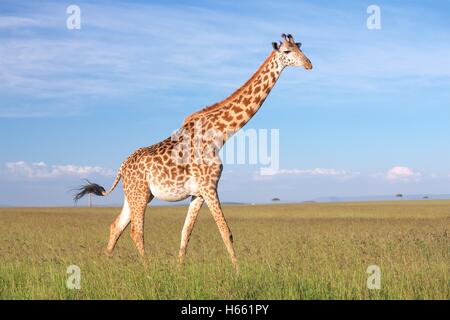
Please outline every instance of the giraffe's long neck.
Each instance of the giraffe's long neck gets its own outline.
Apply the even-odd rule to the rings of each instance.
[[[278,79],[283,68],[277,58],[274,50],[248,81],[226,99],[218,103],[193,114],[185,119],[185,123],[192,121],[200,120],[205,123],[208,129],[212,129],[221,133],[224,141],[225,141],[233,134],[243,127],[255,114],[260,108]]]

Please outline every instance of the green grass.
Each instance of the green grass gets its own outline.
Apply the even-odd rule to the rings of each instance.
[[[181,231],[187,207],[151,207],[147,210],[145,230],[147,257],[147,266],[142,263],[130,238],[128,228],[119,241],[112,259],[102,255],[108,237],[109,225],[121,208],[0,208],[0,299],[449,299],[450,223],[450,201],[395,201],[397,202],[242,206],[225,206],[224,211],[233,232],[240,268],[239,276],[234,273],[218,231],[208,210],[203,208],[191,239],[184,271],[177,267],[177,257]],[[73,264],[81,268],[81,290],[68,290],[65,285],[67,267]],[[366,286],[368,265],[379,265],[382,271],[381,290],[368,290]]]

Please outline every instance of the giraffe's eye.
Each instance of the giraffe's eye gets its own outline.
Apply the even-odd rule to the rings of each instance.
[[[285,54],[288,54],[292,51],[287,50],[289,51],[284,51]]]

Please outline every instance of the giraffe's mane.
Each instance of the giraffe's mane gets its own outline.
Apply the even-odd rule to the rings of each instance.
[[[238,89],[229,96],[223,100],[212,105],[206,107],[198,111],[191,114],[184,119],[183,125],[189,122],[202,116],[210,113],[219,109],[225,105],[231,100],[239,96],[250,83],[254,81],[256,77],[273,57],[275,55],[275,51],[272,51],[271,53],[250,78]]]

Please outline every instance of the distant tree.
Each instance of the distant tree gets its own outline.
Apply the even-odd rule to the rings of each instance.
[[[272,202],[278,202],[281,200],[278,198],[274,198],[273,197]]]
[[[428,196],[424,196],[423,199],[429,199],[429,197]]]
[[[403,194],[396,194],[396,197],[400,198],[403,197]]]

